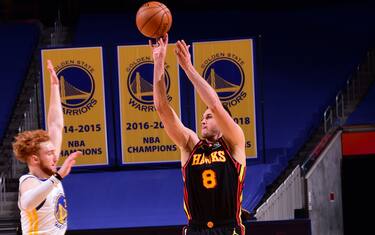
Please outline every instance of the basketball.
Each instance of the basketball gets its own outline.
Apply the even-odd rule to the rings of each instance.
[[[159,2],[155,1],[151,1],[142,5],[137,12],[136,17],[136,24],[139,31],[145,36],[151,38],[158,38],[163,36],[170,30],[172,23],[172,16],[170,10],[163,4]]]

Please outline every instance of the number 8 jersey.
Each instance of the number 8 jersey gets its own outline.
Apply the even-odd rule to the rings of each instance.
[[[232,225],[242,226],[242,222],[240,217],[243,185],[245,172],[245,168],[232,157],[223,139],[221,137],[215,144],[208,144],[205,140],[201,140],[194,148],[188,160],[182,169],[184,184],[184,209],[189,221],[189,225],[210,228],[224,226],[234,226]]]

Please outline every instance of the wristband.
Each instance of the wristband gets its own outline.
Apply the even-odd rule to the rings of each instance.
[[[54,175],[58,180],[62,181],[63,179],[59,173],[57,172],[55,172]]]
[[[52,183],[55,187],[56,186],[60,183],[62,182],[57,178],[55,174],[53,175],[48,179],[52,182]]]

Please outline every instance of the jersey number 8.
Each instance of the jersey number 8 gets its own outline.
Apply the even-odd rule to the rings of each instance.
[[[215,188],[217,184],[216,178],[216,174],[213,170],[209,169],[203,171],[202,176],[203,184],[205,188],[210,189]]]

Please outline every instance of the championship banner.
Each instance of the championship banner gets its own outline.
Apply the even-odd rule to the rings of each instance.
[[[253,39],[247,39],[245,40],[237,40],[219,41],[201,42],[193,43],[193,61],[196,69],[216,91],[222,103],[228,107],[232,114],[234,121],[240,125],[244,132],[246,141],[246,154],[248,158],[257,158],[256,126],[254,74],[253,51]],[[200,120],[207,106],[200,99],[198,93],[195,92],[196,126],[200,134],[201,128]]]
[[[50,95],[50,76],[46,65],[49,58],[52,61],[58,78],[60,82],[60,93],[64,116],[64,120],[63,139],[60,159],[58,163],[61,167],[61,165],[69,154],[75,151],[81,151],[83,156],[77,159],[76,166],[108,165],[107,148],[106,115],[103,70],[102,47],[90,47],[88,48],[45,49],[41,51],[42,57],[43,84],[44,98],[45,124],[47,121],[47,117]]]
[[[138,163],[165,162],[176,161],[180,159],[180,153],[177,147],[167,135],[155,109],[153,101],[153,64],[150,46],[137,45],[139,46],[118,46],[119,89],[120,99],[121,131],[122,157],[122,163]],[[166,57],[165,70],[165,76],[168,100],[178,116],[180,116],[180,106],[179,83],[178,64],[174,52],[175,44],[169,44]]]

